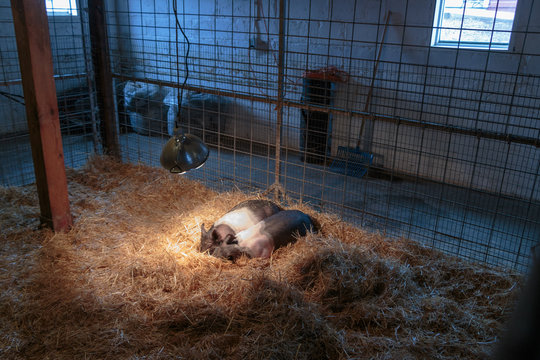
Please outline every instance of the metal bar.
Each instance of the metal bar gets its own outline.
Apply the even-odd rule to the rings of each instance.
[[[89,0],[88,2],[90,37],[93,65],[94,69],[98,104],[103,131],[103,145],[105,153],[114,157],[120,158],[120,151],[118,134],[116,120],[116,115],[114,103],[114,94],[112,82],[112,75],[109,56],[109,49],[106,29],[104,0]]]
[[[65,80],[70,79],[83,78],[87,76],[87,74],[85,73],[81,73],[77,74],[67,74],[53,75],[54,80]],[[7,86],[11,85],[22,84],[23,80],[21,79],[14,79],[12,80],[0,81],[0,86]]]
[[[31,144],[33,161],[41,213],[40,217],[41,223],[51,227],[56,231],[67,231],[72,225],[63,152],[55,85],[54,81],[52,55],[47,17],[44,0],[11,0],[23,89],[25,97],[26,111]]]
[[[358,0],[355,0],[353,8],[353,17],[351,34],[350,43],[351,45],[349,49],[348,59],[348,63],[347,76],[351,74],[353,58],[353,46],[355,30],[355,22],[357,13],[356,11],[358,4]],[[349,109],[351,105],[350,92],[351,82],[347,81],[346,89],[346,93],[345,108]],[[351,139],[353,117],[351,113],[347,118],[348,120],[348,126],[347,144],[349,144]],[[341,203],[344,204],[346,199],[347,193],[347,187],[349,186],[348,177],[344,178],[343,190],[341,198]],[[350,163],[347,160],[345,163],[345,173],[349,170]],[[344,214],[344,209],[342,206],[340,214],[342,217]],[[363,210],[365,208],[365,201],[366,197],[364,196]],[[361,138],[359,135],[356,143],[357,145]],[[364,191],[366,191],[368,186],[364,185]],[[366,212],[363,211],[362,210],[362,218]]]
[[[290,107],[307,110],[336,114],[366,116],[371,116],[372,119],[385,122],[446,132],[474,136],[474,137],[499,140],[507,142],[529,145],[540,147],[540,139],[517,135],[500,133],[481,129],[472,129],[453,125],[436,123],[397,116],[393,116],[377,114],[371,114],[355,110],[345,110],[328,106],[320,106],[294,101],[282,100],[282,107]],[[224,96],[232,98],[248,100],[277,105],[278,101],[271,98],[237,93],[231,91],[217,90],[187,85],[186,84],[185,89],[192,91]],[[177,88],[180,86],[172,82],[139,78],[131,76],[117,74],[113,74],[113,77],[123,80],[139,81],[148,83]]]
[[[457,133],[476,137],[493,139],[529,145],[540,146],[540,139],[516,135],[499,133],[480,129],[473,129],[446,124],[441,124],[420,120],[405,118],[397,116],[390,116],[377,114],[375,115],[371,115],[374,120],[382,121],[401,125],[405,125],[453,133]],[[363,116],[370,115],[360,111],[350,111],[333,108],[322,107],[311,105],[305,105],[301,103],[289,101],[284,101],[284,106],[292,107],[309,110],[313,110],[338,114],[350,114]]]
[[[85,26],[84,21],[82,13],[79,17],[82,37],[81,38],[83,47],[84,59],[85,57],[86,80],[88,87],[88,93],[90,106],[91,110],[90,114],[91,118],[93,145],[94,152],[97,154],[99,150],[100,140],[98,132],[97,124],[96,109],[93,86],[94,88],[93,79],[93,70],[91,66],[91,62],[87,58],[88,52],[87,35],[85,31]],[[77,5],[79,9],[82,9],[82,0],[78,0]]]
[[[280,192],[280,163],[281,141],[281,131],[283,119],[283,97],[284,59],[284,13],[285,7],[284,0],[280,0],[279,5],[279,34],[278,57],[278,83],[276,107],[277,115],[276,133],[275,154],[275,180],[274,185],[276,186],[274,190],[274,197],[277,202]]]
[[[373,90],[376,78],[377,71],[379,64],[380,58],[385,41],[385,38],[390,18],[391,14],[391,11],[387,11],[384,28],[382,35],[381,43],[380,43],[374,66],[373,73],[371,79],[369,90],[367,95],[366,102],[364,108],[364,113],[369,113],[369,111],[371,100],[373,94]],[[357,147],[360,147],[361,139],[363,135],[364,128],[366,119],[363,116],[360,129],[359,136],[357,143]],[[377,50],[377,44],[375,44],[375,50]],[[377,39],[378,41],[378,34]]]

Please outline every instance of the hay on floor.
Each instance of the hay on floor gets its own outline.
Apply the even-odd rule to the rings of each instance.
[[[481,359],[487,356],[500,335],[502,326],[512,308],[521,279],[519,275],[449,257],[405,239],[390,239],[355,228],[330,214],[318,213],[303,205],[288,206],[300,209],[315,217],[322,227],[321,234],[305,236],[296,243],[275,252],[271,259],[241,259],[235,264],[197,252],[201,222],[209,226],[236,203],[259,195],[238,193],[217,193],[196,182],[153,168],[118,163],[106,158],[96,158],[80,171],[68,171],[70,201],[75,220],[73,229],[66,235],[39,228],[39,209],[34,187],[0,189],[0,224],[2,228],[0,254],[0,359],[67,359],[84,358],[107,359],[424,359]]]

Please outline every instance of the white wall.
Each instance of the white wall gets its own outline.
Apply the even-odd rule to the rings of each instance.
[[[17,49],[14,32],[11,9],[8,3],[0,7],[0,61],[2,68],[0,72],[0,91],[15,95],[22,96],[22,87],[18,79],[20,79],[20,72],[18,60]],[[27,125],[24,106],[3,96],[0,95],[0,135],[23,131],[27,130]]]
[[[81,27],[79,17],[65,16],[48,16],[54,72],[55,75],[73,75],[86,73],[86,67],[81,34]],[[8,4],[0,5],[0,58],[2,69],[0,73],[0,91],[16,95],[23,96],[17,48],[13,24],[11,8]],[[4,96],[0,96],[0,135],[8,136],[15,133],[26,132],[28,128],[24,106],[8,99]],[[68,79],[60,79],[56,81],[57,92],[61,93],[74,87],[83,86],[87,83],[86,78],[79,79],[72,77]]]
[[[392,11],[370,110],[377,114],[536,138],[540,136],[538,123],[540,104],[540,43],[539,26],[535,20],[540,16],[540,3],[523,0],[519,2],[511,51],[494,51],[434,48],[429,46],[435,4],[433,0],[405,1],[394,0],[336,1],[313,0],[309,1],[287,1],[285,90],[287,99],[300,101],[302,73],[307,69],[335,66],[352,75],[347,83],[338,84],[335,106],[347,110],[363,111],[376,55],[376,41],[380,41],[387,9]],[[226,1],[202,0],[195,2],[180,2],[179,20],[191,42],[189,85],[272,98],[277,96],[278,0],[244,0]],[[521,197],[539,199],[539,185],[533,195],[540,157],[538,150],[532,146],[510,145],[502,141],[482,140],[472,136],[443,133],[379,122],[367,122],[361,146],[374,153],[377,165],[394,171]],[[117,0],[115,17],[110,16],[113,52],[117,71],[127,72],[137,77],[176,82],[183,82],[185,42],[179,32],[179,58],[177,59],[171,1],[132,2]],[[240,114],[227,131],[256,141],[271,142],[275,135],[275,112],[269,105],[237,99]],[[334,116],[332,147],[334,155],[338,146],[355,147],[359,134],[361,117]],[[296,109],[285,110],[284,145],[298,149],[300,111]],[[249,49],[250,42],[258,36],[269,45],[269,51]],[[257,3],[262,4],[265,20],[257,21]],[[176,75],[177,60],[181,69],[180,80]]]

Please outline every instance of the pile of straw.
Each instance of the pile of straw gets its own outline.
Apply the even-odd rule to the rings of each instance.
[[[219,194],[198,183],[153,168],[117,163],[106,158],[96,158],[81,171],[68,171],[70,201],[75,220],[73,229],[66,235],[39,228],[39,209],[34,187],[0,189],[0,225],[2,229],[0,253],[0,359],[67,359],[84,358],[107,359],[397,359],[479,359],[487,356],[500,335],[502,326],[512,308],[521,280],[519,275],[454,259],[404,239],[393,240],[355,228],[332,215],[318,213],[303,205],[292,205],[315,217],[322,227],[320,234],[307,236],[296,243],[276,251],[271,259],[241,259],[234,264],[197,252],[201,222],[209,226],[236,203],[257,196],[237,192]]]

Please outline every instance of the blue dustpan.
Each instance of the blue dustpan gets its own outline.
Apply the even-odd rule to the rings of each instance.
[[[342,146],[338,146],[337,157],[332,161],[329,170],[347,175],[362,178],[367,172],[369,167],[373,161],[374,154],[362,151],[358,148],[354,149]]]

